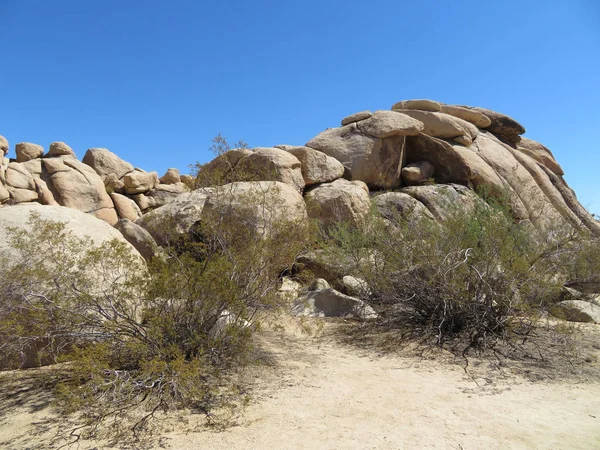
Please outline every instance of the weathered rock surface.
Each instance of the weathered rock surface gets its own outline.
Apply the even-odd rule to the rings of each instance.
[[[42,160],[44,169],[49,177],[48,182],[51,186],[57,202],[63,206],[92,214],[106,221],[113,226],[118,219],[112,200],[106,192],[104,184],[99,175],[89,166],[73,158],[48,158]]]
[[[239,181],[275,181],[285,183],[290,185],[300,192],[303,190],[305,185],[300,162],[294,155],[287,151],[275,148],[255,148],[251,153],[240,159],[236,166],[239,171]]]
[[[590,302],[579,300],[567,300],[558,303],[551,308],[550,312],[555,316],[562,319],[573,322],[595,323],[600,325],[600,307]]]
[[[291,147],[286,150],[296,157],[301,162],[301,170],[305,185],[310,186],[320,183],[330,182],[342,177],[344,173],[344,166],[334,158],[314,149],[307,147]]]
[[[522,125],[512,118],[504,114],[487,109],[478,107],[471,107],[465,106],[465,108],[474,110],[483,114],[490,119],[491,123],[487,128],[487,130],[494,134],[504,136],[516,136],[524,134],[526,130]]]
[[[201,215],[202,220],[211,223],[222,220],[235,222],[249,230],[257,236],[269,236],[275,225],[284,222],[307,223],[307,212],[305,203],[302,197],[295,187],[289,184],[276,181],[261,181],[259,182],[236,182],[212,190],[206,200]]]
[[[374,189],[388,189],[400,186],[400,172],[405,159],[405,136],[396,136],[386,139],[379,139],[363,133],[356,122],[340,128],[328,129],[309,141],[306,146],[320,151],[334,158],[343,164],[352,180],[362,181]]]
[[[50,144],[49,150],[46,156],[47,157],[70,156],[75,158],[76,157],[75,153],[72,148],[63,142],[57,141]]]
[[[16,144],[15,149],[17,162],[25,162],[34,159],[39,158],[43,155],[44,151],[43,147],[39,145],[25,142],[21,142]]]
[[[517,145],[518,150],[526,154],[543,165],[557,175],[560,176],[564,175],[564,171],[554,158],[550,150],[541,144],[525,137],[522,137],[520,141]]]
[[[307,210],[309,218],[319,219],[322,220],[325,226],[330,226],[343,221],[355,226],[358,226],[369,211],[370,205],[370,200],[368,188],[362,181],[348,181],[343,179],[339,179],[331,183],[322,184],[310,190],[305,196]]]
[[[144,259],[148,261],[158,253],[158,246],[150,233],[139,225],[126,218],[122,218],[117,223],[115,227],[123,236],[141,255]]]
[[[488,128],[491,124],[491,119],[482,113],[474,110],[458,106],[450,105],[441,105],[441,112],[448,114],[466,121],[471,123],[479,128]]]
[[[342,283],[344,287],[344,291],[349,295],[355,297],[367,297],[372,294],[366,281],[362,279],[352,276],[347,275],[342,278]]]
[[[420,185],[428,181],[433,175],[435,171],[434,166],[427,161],[419,161],[414,163],[409,164],[403,168],[401,174],[403,183],[409,186],[416,185]]]
[[[437,185],[415,186],[402,188],[401,192],[409,195],[423,204],[431,213],[436,219],[442,221],[447,219],[451,214],[459,212],[466,213],[473,211],[477,206],[484,207],[487,205],[476,193],[464,186],[453,184]]]
[[[82,162],[93,168],[96,172],[104,181],[109,174],[115,174],[117,179],[121,179],[128,173],[133,171],[134,167],[129,163],[121,159],[117,155],[105,148],[94,148],[87,150]]]
[[[169,168],[164,175],[160,178],[160,182],[166,184],[170,185],[171,184],[176,184],[181,182],[181,179],[179,170],[175,168]]]
[[[371,200],[377,208],[380,214],[386,219],[392,223],[396,223],[403,219],[412,222],[418,221],[425,218],[426,219],[435,220],[434,216],[422,203],[412,196],[406,193],[400,192],[388,192],[376,195]]]
[[[292,308],[292,313],[297,316],[324,317],[340,317],[364,320],[376,319],[378,316],[371,306],[359,299],[345,295],[333,289],[322,289],[324,290],[309,291],[303,296],[296,299]]]
[[[405,114],[424,123],[423,133],[430,136],[440,138],[451,139],[458,143],[466,146],[470,146],[472,142],[477,136],[479,132],[477,127],[470,123],[457,117],[439,112],[432,112],[417,110],[398,110]]]
[[[241,148],[230,150],[218,156],[211,161],[203,165],[197,176],[197,180],[198,186],[205,187],[222,185],[237,181],[242,181],[238,178],[243,178],[245,174],[237,175],[236,167],[240,160],[253,152],[249,149]]]
[[[367,119],[372,116],[372,112],[370,111],[362,111],[353,114],[342,119],[341,124],[343,126],[356,122]]]
[[[205,202],[212,189],[199,189],[185,194],[183,194],[173,201],[151,211],[143,215],[136,223],[148,231],[159,245],[164,246],[171,242],[176,238],[181,235],[189,233],[194,224],[200,221]]]
[[[9,150],[9,144],[7,140],[4,136],[0,135],[0,158],[7,154]]]
[[[369,118],[359,122],[357,126],[364,134],[372,136],[379,139],[389,138],[395,136],[409,136],[416,135],[424,130],[424,126],[422,122],[400,112],[379,110],[372,114]]]
[[[134,222],[143,215],[139,207],[135,202],[135,201],[123,195],[116,193],[111,193],[110,196],[113,202],[116,211],[120,219],[127,219]]]
[[[148,192],[147,195],[155,200],[154,205],[155,207],[162,206],[172,201],[177,198],[181,195],[185,193],[189,192],[189,188],[182,182],[180,182],[173,184],[160,184],[156,185],[154,189]]]
[[[442,107],[441,103],[435,101],[424,99],[419,99],[417,100],[409,100],[401,101],[396,103],[392,106],[392,110],[401,110],[406,109],[426,111],[437,112],[441,111]]]
[[[148,192],[155,188],[159,184],[158,174],[155,172],[145,172],[138,169],[126,174],[122,179],[124,185],[124,189],[127,194],[136,194]]]

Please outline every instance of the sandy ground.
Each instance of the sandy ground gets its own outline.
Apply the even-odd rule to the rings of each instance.
[[[289,330],[285,332],[266,332],[263,339],[276,361],[276,366],[261,369],[262,375],[254,389],[254,401],[234,425],[222,431],[202,428],[194,432],[173,431],[164,434],[163,444],[165,448],[181,449],[470,449],[600,449],[600,380],[581,382],[532,382],[515,376],[487,378],[468,376],[460,366],[414,357],[380,356],[343,344],[327,333],[316,338]],[[0,419],[0,449],[37,448],[52,435],[52,430],[32,431],[49,413],[43,399],[31,399],[23,404],[14,406],[10,412],[3,410]],[[99,443],[85,442],[79,448],[103,448]]]

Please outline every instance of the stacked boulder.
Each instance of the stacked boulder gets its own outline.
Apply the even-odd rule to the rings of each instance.
[[[155,172],[148,173],[129,164],[107,149],[89,149],[82,161],[78,160],[73,150],[63,142],[51,142],[48,152],[44,155],[44,148],[39,145],[25,142],[16,144],[15,148],[16,158],[11,160],[5,157],[9,150],[9,145],[6,139],[0,135],[0,205],[5,205],[35,202],[45,205],[63,206],[91,214],[115,226],[119,219],[137,220],[142,215],[142,211],[167,203],[189,190],[181,181],[178,170],[170,168],[161,180]]]

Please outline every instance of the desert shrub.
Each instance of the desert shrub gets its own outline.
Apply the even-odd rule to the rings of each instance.
[[[121,242],[111,241],[96,248],[90,240],[76,238],[65,230],[64,224],[48,222],[32,216],[29,231],[9,229],[13,251],[19,255],[3,262],[4,275],[0,282],[0,350],[14,362],[35,350],[39,362],[64,362],[65,377],[58,386],[60,405],[64,411],[76,413],[88,431],[94,431],[105,423],[116,425],[115,431],[131,430],[139,431],[156,412],[189,408],[209,415],[233,394],[234,400],[240,400],[235,389],[228,389],[225,381],[232,370],[253,361],[253,336],[262,313],[281,304],[275,293],[278,274],[291,265],[303,245],[304,224],[283,219],[271,220],[265,233],[216,215],[196,226],[194,240],[202,244],[201,251],[190,252],[185,245],[168,248],[165,254],[150,261],[147,266]],[[265,211],[278,207],[268,192],[261,192],[260,199],[253,196],[237,200]]]
[[[494,348],[499,342],[511,345],[524,340],[534,329],[538,318],[545,313],[547,306],[558,300],[565,279],[584,272],[597,274],[589,260],[598,259],[597,242],[570,226],[563,224],[550,225],[544,230],[536,229],[528,223],[516,223],[500,197],[479,204],[471,211],[451,211],[443,223],[421,218],[388,217],[383,219],[374,211],[359,229],[340,223],[320,235],[319,247],[326,249],[329,255],[338,253],[337,259],[350,258],[355,262],[353,275],[366,280],[370,295],[367,299],[381,313],[378,325],[406,330],[430,342],[467,352],[474,349]]]

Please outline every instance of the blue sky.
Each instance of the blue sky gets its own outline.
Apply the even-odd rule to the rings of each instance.
[[[527,136],[548,146],[566,171],[566,178],[585,206],[600,214],[600,144],[600,4],[597,0],[409,1],[322,1],[107,0],[0,0],[0,132],[12,145],[23,140],[48,146],[55,139],[69,143],[81,159],[88,147],[106,147],[137,166],[162,173],[170,166],[186,171],[190,162],[210,160],[210,141],[219,131],[231,141],[244,139],[252,146],[269,146],[282,143],[302,145],[325,128],[337,126],[343,116],[365,109],[388,109],[398,100],[425,97],[445,102],[482,106],[509,114],[527,127]]]

